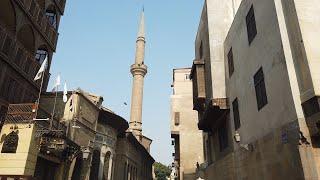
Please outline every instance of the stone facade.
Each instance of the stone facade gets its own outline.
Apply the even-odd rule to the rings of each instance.
[[[203,155],[202,132],[198,130],[197,124],[198,120],[197,116],[197,112],[193,110],[192,95],[192,81],[190,80],[190,76],[191,68],[183,68],[179,69],[173,69],[173,94],[171,97],[171,137],[173,138],[173,142],[175,151],[174,155],[175,165],[179,173],[179,179],[192,180],[196,178],[196,171],[197,163],[200,164],[203,162]]]
[[[118,138],[117,145],[117,150],[115,170],[115,174],[114,179],[116,180],[120,179],[129,180],[134,179],[145,180],[149,180],[153,179],[153,166],[154,160],[152,157],[142,144],[136,139],[135,135],[130,132],[126,132],[128,133],[123,134]]]
[[[194,76],[193,82],[196,89],[205,93],[207,98],[211,96],[209,92],[224,89],[225,96],[219,97],[224,99],[223,103],[216,100],[208,105],[213,107],[209,111],[207,100],[201,105],[198,91],[194,91],[194,104],[198,111],[200,119],[199,124],[200,129],[207,132],[205,136],[206,162],[201,167],[208,179],[319,179],[319,115],[317,99],[317,91],[318,75],[314,73],[318,65],[315,60],[320,54],[316,43],[318,36],[315,36],[315,28],[320,26],[319,21],[311,19],[313,13],[320,10],[320,3],[316,1],[308,2],[297,0],[282,1],[278,0],[267,1],[253,0],[242,0],[234,16],[231,26],[227,26],[228,33],[220,36],[224,42],[222,46],[208,36],[209,46],[204,48],[208,50],[210,46],[222,53],[224,64],[219,67],[224,69],[223,78],[212,73],[195,61],[194,65],[195,75],[201,74],[200,78]],[[226,80],[219,85],[207,80],[211,78],[212,82],[216,78]],[[196,45],[196,58],[200,53],[200,47]],[[197,43],[199,34],[208,34],[199,28]],[[210,25],[206,25],[200,26],[210,30]],[[227,19],[231,14],[225,14]],[[206,90],[200,89],[204,85]],[[209,62],[213,62],[211,56]],[[210,12],[204,13],[209,16]],[[204,62],[204,67],[208,64]]]
[[[40,67],[41,64],[45,57],[48,56],[48,67],[45,73],[43,90],[46,90],[50,75],[49,72],[52,58],[57,46],[59,23],[64,11],[66,0],[61,0],[1,0],[0,5],[0,90],[0,120],[3,119],[6,112],[8,104],[13,103],[28,103],[33,102],[37,99],[40,88],[40,81],[34,82],[33,80]]]

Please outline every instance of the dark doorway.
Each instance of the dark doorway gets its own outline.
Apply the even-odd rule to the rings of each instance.
[[[37,160],[35,171],[35,179],[38,180],[54,180],[55,178],[55,176],[58,166],[59,165],[55,163],[47,160],[40,157],[38,157]]]
[[[95,150],[93,151],[92,160],[90,172],[90,180],[97,180],[98,178],[99,171],[100,159],[100,152],[99,150]]]
[[[80,180],[81,178],[81,172],[83,164],[83,159],[82,155],[81,155],[77,157],[73,172],[72,174],[72,178],[70,179],[75,180]]]

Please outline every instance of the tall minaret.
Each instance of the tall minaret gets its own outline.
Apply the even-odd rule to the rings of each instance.
[[[133,85],[132,90],[131,105],[131,109],[130,126],[129,128],[137,138],[139,140],[141,140],[142,136],[142,110],[143,94],[144,78],[147,72],[147,67],[148,66],[144,65],[145,45],[146,41],[145,40],[145,30],[144,13],[144,9],[141,14],[141,18],[140,21],[138,34],[136,44],[136,53],[135,62],[131,67],[130,69],[133,76]]]

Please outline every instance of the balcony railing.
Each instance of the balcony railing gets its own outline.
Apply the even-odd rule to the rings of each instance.
[[[40,88],[40,81],[34,82],[33,80],[41,65],[40,65],[38,61],[35,60],[35,55],[30,53],[30,51],[25,48],[12,34],[5,32],[0,23],[0,55],[2,55],[8,62],[11,66],[26,78],[28,79],[30,83],[35,85],[38,88]],[[46,71],[44,78],[44,82],[47,82],[50,76],[51,75],[47,72]]]
[[[39,133],[39,134],[48,133],[50,129],[49,130],[50,127],[51,113],[46,111],[42,108],[35,103],[26,103],[22,104],[9,104],[7,114],[5,118],[5,124],[16,123],[14,124],[32,123],[36,122]],[[54,131],[57,132],[62,132],[62,133],[66,132],[66,127],[55,118],[53,118],[52,125],[52,130],[61,130],[59,131]],[[35,121],[35,118],[45,119],[49,118],[49,120],[45,121]],[[36,111],[38,112],[36,117]]]
[[[58,37],[58,33],[56,29],[50,24],[47,18],[44,14],[44,12],[39,5],[36,0],[24,1],[26,0],[16,0],[16,1],[19,5],[23,7],[26,12],[30,17],[36,28],[40,29],[39,30],[42,34],[47,40],[51,46],[55,49],[57,42]]]

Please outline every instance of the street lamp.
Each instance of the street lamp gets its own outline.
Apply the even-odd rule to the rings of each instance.
[[[83,159],[86,160],[87,160],[91,152],[90,151],[88,148],[86,148],[82,151],[83,155]]]

